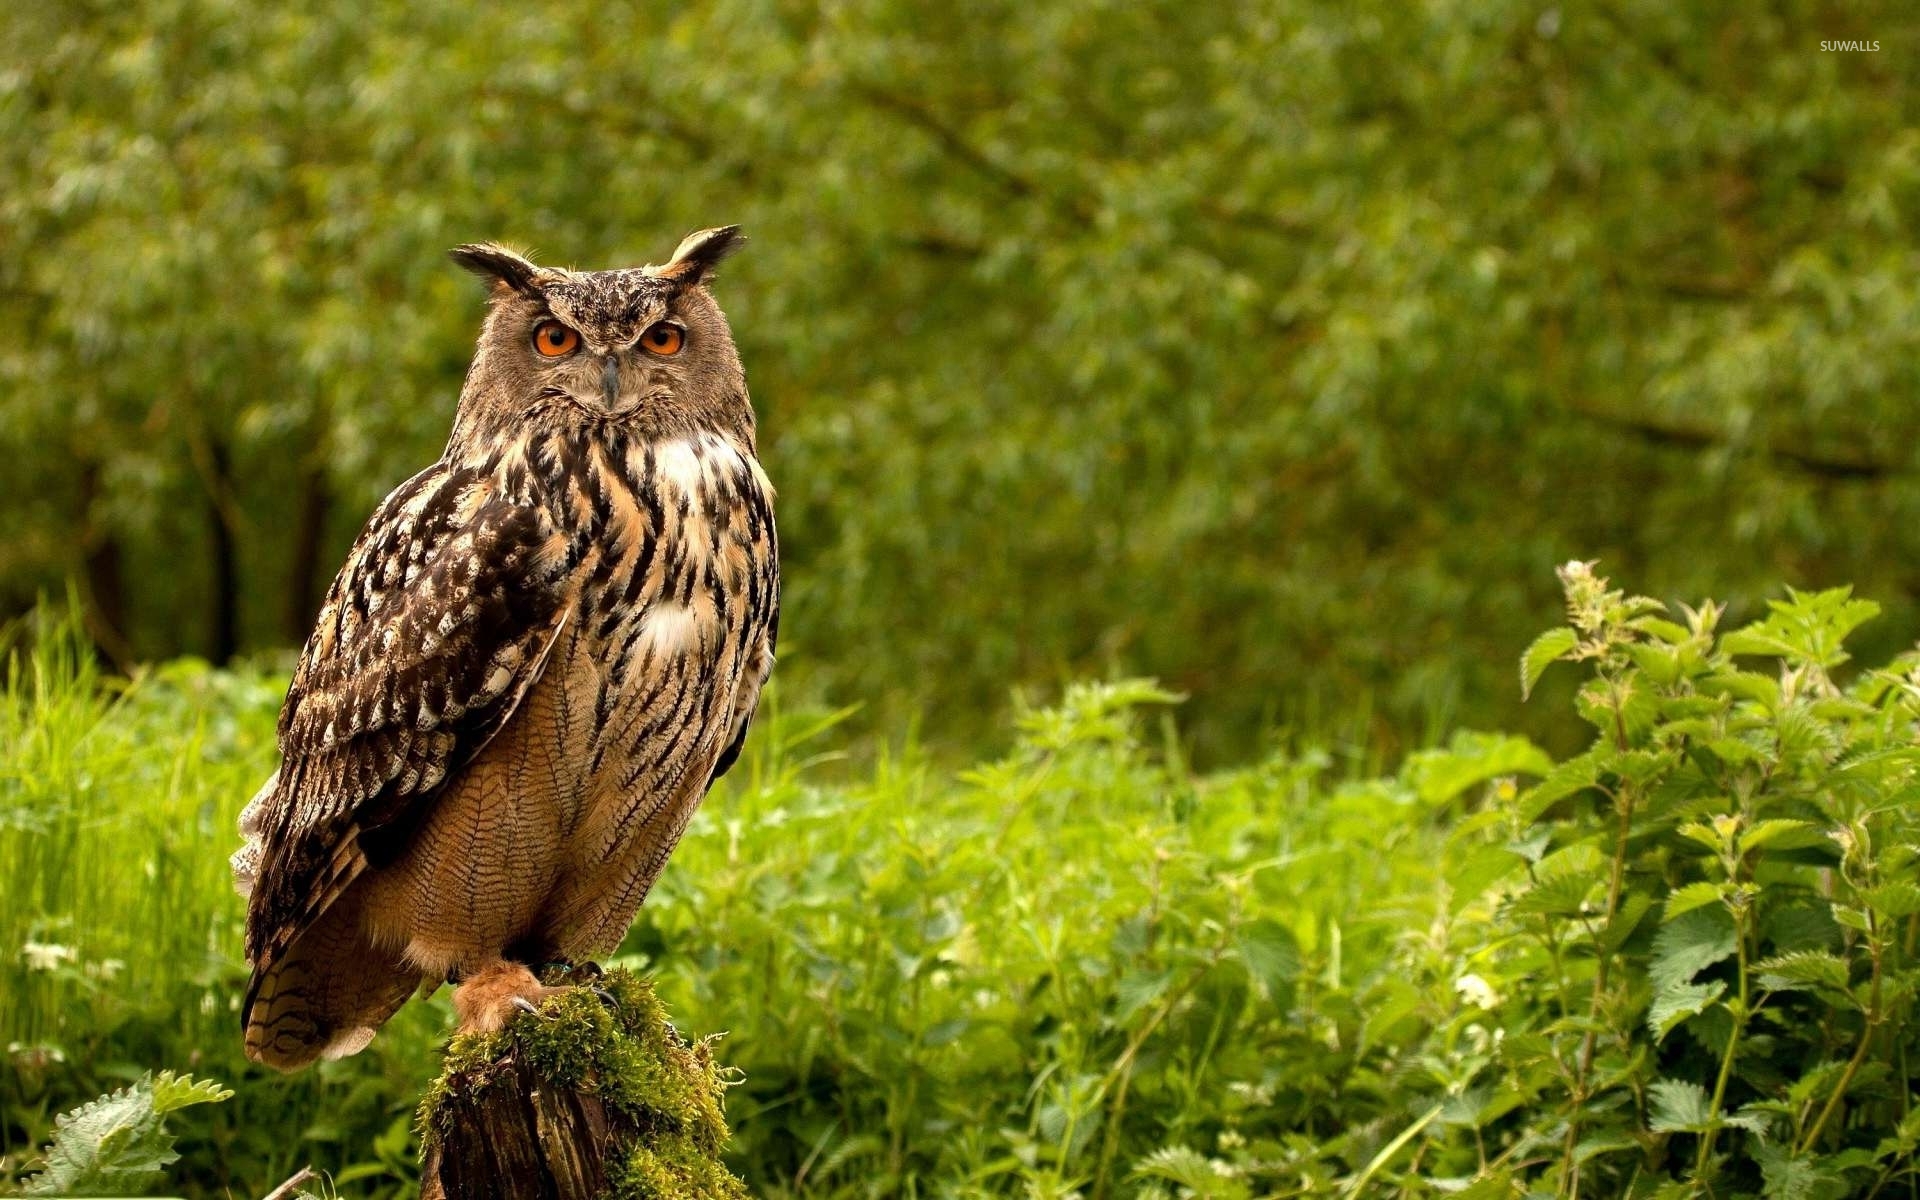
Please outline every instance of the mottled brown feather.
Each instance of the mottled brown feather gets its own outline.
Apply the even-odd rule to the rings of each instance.
[[[295,674],[279,725],[283,764],[261,821],[263,852],[247,915],[247,951],[254,968],[247,1009],[265,974],[290,944],[331,905],[367,864],[360,836],[388,825],[431,798],[451,770],[475,755],[500,728],[533,681],[563,619],[565,565],[544,512],[496,498],[485,474],[440,463],[402,484],[372,516],[331,589]]]
[[[524,963],[602,953],[616,945],[708,788],[736,759],[774,658],[780,578],[772,490],[755,456],[753,416],[728,326],[703,284],[738,232],[725,228],[690,237],[667,266],[583,274],[538,267],[495,247],[467,247],[462,262],[500,280],[444,459],[396,489],[369,521],[328,595],[281,712],[282,768],[243,813],[234,877],[249,898],[247,951],[255,970],[244,1008],[248,1054],[283,1069],[361,1048],[415,987],[448,977],[525,983]],[[549,362],[533,352],[532,331],[556,319],[580,333],[580,353]],[[685,330],[685,352],[664,359],[641,348],[640,333],[664,318]],[[507,994],[472,983],[458,1006],[467,1025],[494,1019]]]

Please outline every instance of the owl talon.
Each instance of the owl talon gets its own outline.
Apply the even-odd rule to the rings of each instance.
[[[454,992],[453,1003],[460,1032],[498,1032],[521,1012],[539,1014],[538,1003],[564,990],[543,986],[524,965],[495,959],[470,970]]]
[[[618,1012],[621,1007],[616,996],[609,990],[596,984],[586,985],[589,991],[594,995],[610,1010]]]

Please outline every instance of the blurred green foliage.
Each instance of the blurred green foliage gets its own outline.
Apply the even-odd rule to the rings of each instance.
[[[1418,732],[1459,714],[1503,727],[1520,719],[1504,663],[1551,599],[1549,563],[1599,555],[1658,594],[1716,594],[1748,609],[1773,581],[1852,581],[1889,602],[1884,649],[1916,628],[1920,428],[1920,125],[1911,9],[1896,3],[1671,4],[1660,0],[1213,5],[1087,1],[935,7],[897,3],[542,4],[55,0],[0,13],[0,455],[0,604],[19,610],[69,576],[85,580],[96,635],[125,661],[296,642],[344,546],[376,499],[438,451],[481,309],[476,288],[440,257],[451,243],[494,236],[583,267],[658,260],[688,228],[738,220],[756,241],[720,284],[752,374],[788,552],[787,674],[878,713],[922,711],[943,740],[984,730],[1012,684],[1136,669],[1193,695],[1184,713],[1204,752],[1244,751],[1263,726],[1371,694],[1379,728]],[[1820,40],[1878,37],[1881,53],[1821,53]]]

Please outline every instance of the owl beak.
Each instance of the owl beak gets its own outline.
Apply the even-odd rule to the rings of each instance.
[[[602,376],[603,398],[604,407],[611,412],[617,407],[620,394],[619,361],[617,352],[604,355]]]

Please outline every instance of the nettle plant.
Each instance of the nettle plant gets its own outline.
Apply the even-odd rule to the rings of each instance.
[[[1556,767],[1529,790],[1505,786],[1456,833],[1451,925],[1442,936],[1458,999],[1455,1016],[1435,1027],[1424,1062],[1443,1088],[1402,1182],[1479,1196],[1829,1197],[1915,1194],[1920,1117],[1912,1095],[1916,934],[1920,934],[1919,781],[1920,655],[1907,653],[1881,669],[1847,670],[1846,637],[1879,610],[1845,590],[1788,594],[1761,621],[1723,634],[1720,605],[1680,610],[1611,589],[1588,563],[1561,568],[1570,623],[1537,639],[1521,662],[1526,691],[1558,661],[1587,667],[1576,708],[1597,734],[1590,749]]]

